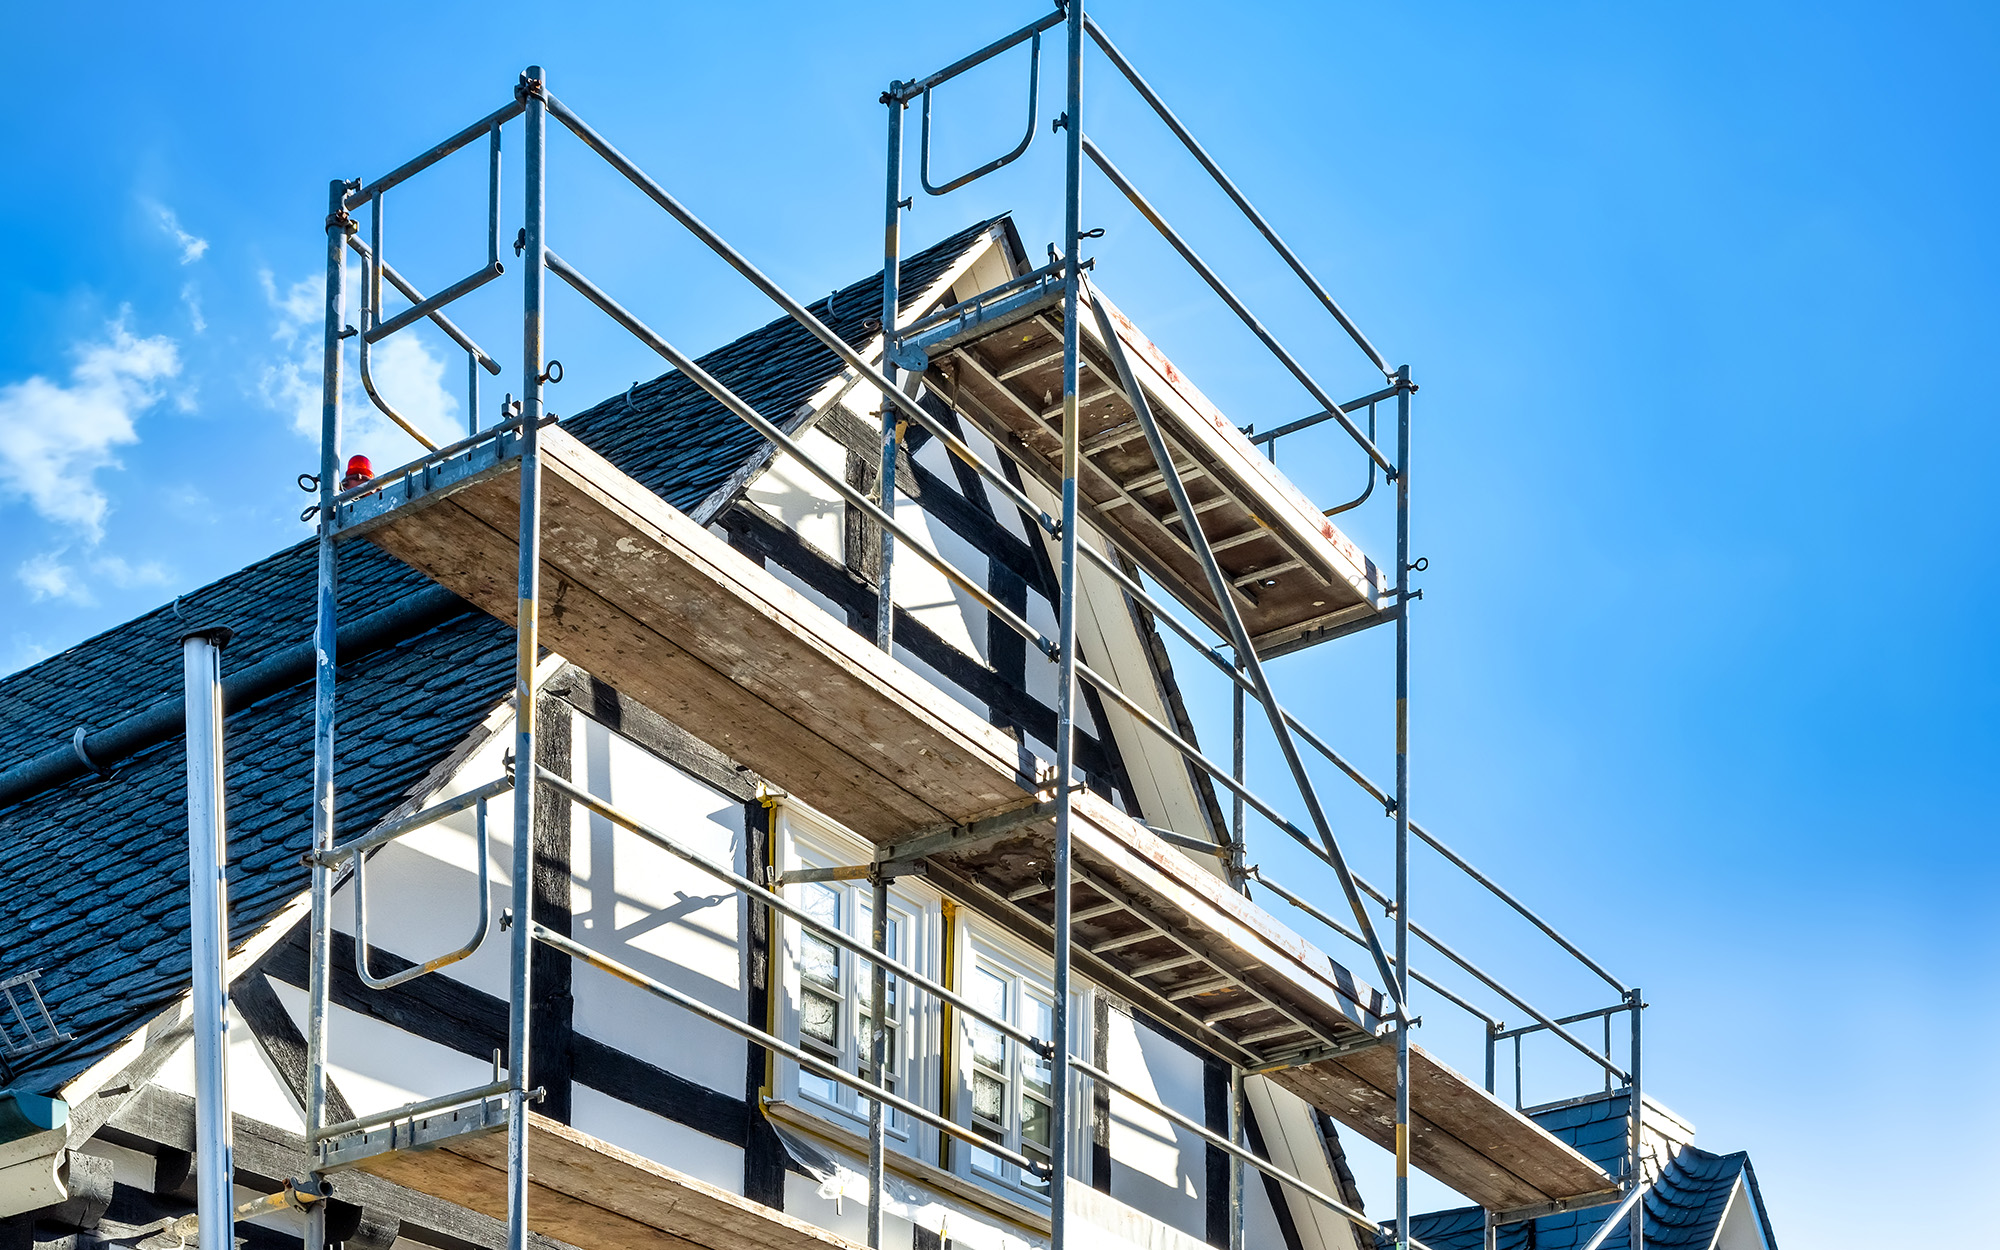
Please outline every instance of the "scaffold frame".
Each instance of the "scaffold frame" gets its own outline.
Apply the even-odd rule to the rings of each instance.
[[[1162,1115],[1229,1157],[1232,1246],[1242,1246],[1244,1170],[1257,1170],[1369,1231],[1424,1250],[1409,1230],[1411,981],[1477,1018],[1485,1033],[1485,1092],[1494,1093],[1498,1048],[1543,1031],[1585,1055],[1628,1094],[1630,1157],[1620,1188],[1635,1250],[1643,1246],[1642,998],[1515,897],[1411,819],[1410,666],[1411,485],[1414,380],[1408,366],[1392,366],[1095,22],[1075,0],[925,78],[893,81],[879,99],[887,108],[882,359],[872,362],[772,281],[551,92],[540,66],[523,72],[511,101],[378,180],[332,182],[326,226],[325,347],[318,515],[307,1127],[318,1193],[327,1172],[371,1151],[407,1149],[456,1132],[506,1130],[509,1246],[528,1248],[531,954],[537,944],[569,955],[854,1089],[870,1103],[868,1244],[881,1245],[886,1106],[967,1141],[971,1131],[886,1089],[884,1012],[876,1010],[866,1075],[853,1074],[532,921],[529,889],[535,808],[542,801],[574,802],[869,961],[878,1005],[889,976],[1035,1048],[1053,1067],[1051,1157],[1046,1165],[986,1140],[978,1146],[1048,1180],[1052,1250],[1068,1247],[1069,1132],[1077,1079]],[[546,422],[545,294],[551,273],[811,473],[881,530],[876,646],[894,647],[893,576],[898,559],[920,557],[1058,667],[1053,783],[1034,811],[1054,817],[1053,1039],[1068,1039],[1072,978],[1072,815],[1079,683],[1112,701],[1230,796],[1227,844],[1173,843],[1220,859],[1235,888],[1254,882],[1365,950],[1391,1006],[1379,1042],[1395,1047],[1395,1220],[1379,1223],[1250,1150],[1242,1132],[1244,1078],[1260,1070],[1230,1052],[1229,1132],[1221,1133],[1135,1091],[1098,1066],[975,1007],[951,988],[890,957],[884,944],[885,895],[899,860],[857,866],[873,887],[874,932],[867,944],[822,926],[770,884],[710,859],[536,763],[543,481],[539,445]],[[1275,455],[1277,440],[1331,422],[1365,460],[1368,487],[1328,516],[1366,502],[1379,478],[1395,490],[1394,588],[1371,621],[1394,624],[1394,781],[1381,787],[1283,706],[1198,517],[1173,453],[1091,279],[1081,212],[1086,163],[1130,202],[1323,410],[1252,438]],[[443,464],[517,459],[520,471],[513,748],[508,775],[364,836],[337,842],[335,757],[338,542]],[[512,794],[509,1049],[489,1084],[338,1123],[327,1122],[333,893],[342,868],[406,833],[477,806],[484,900],[485,802]],[[938,319],[902,325],[899,300],[905,109],[921,105],[920,185],[930,196],[950,193],[1016,160],[1035,140],[1043,36],[1063,28],[1063,244],[1047,265],[979,297],[994,303],[1061,282],[1062,486],[1054,515],[921,405],[901,382],[926,370]],[[554,251],[547,240],[548,120],[552,117],[882,394],[877,489],[865,493],[816,463],[789,435]],[[1348,403],[1336,402],[1084,131],[1083,71],[1092,44],[1220,187],[1368,361],[1384,385]],[[1185,622],[1117,558],[1082,541],[1080,400],[1086,321],[1093,318],[1225,629],[1219,644]],[[896,455],[911,424],[923,428],[1060,547],[1053,639],[897,522]],[[1087,562],[1233,684],[1234,726],[1229,760],[1212,760],[1078,655],[1078,575]],[[1545,1014],[1411,918],[1409,867],[1413,836],[1512,909],[1618,995],[1612,1005],[1562,1017]],[[486,264],[428,297],[389,264],[384,231],[385,194],[439,161],[485,139],[490,156]],[[495,424],[479,427],[479,371],[499,376],[503,367],[444,314],[451,302],[500,278],[501,133],[517,119],[523,132],[522,341],[518,395]],[[1028,131],[1014,150],[936,186],[930,175],[932,94],[940,85],[1025,43],[1030,51]],[[391,334],[428,319],[467,355],[469,435],[442,445],[396,410],[374,385],[369,352]],[[1394,822],[1394,883],[1382,890],[1351,870],[1301,748],[1309,748],[1377,802]],[[426,456],[362,483],[342,484],[344,340],[356,337],[360,380],[367,399],[426,448]],[[1250,862],[1245,827],[1252,811],[1292,838],[1333,872],[1348,917],[1336,917]],[[1298,823],[1248,785],[1245,746],[1251,701],[1262,711],[1307,821]],[[1410,964],[1412,937],[1533,1020],[1515,1029]],[[423,975],[467,956],[489,937],[485,912],[472,942],[403,975]],[[348,252],[360,258],[359,329],[348,326]],[[1611,1020],[1622,1013],[1630,1023],[1626,1065],[1612,1060]],[[357,897],[356,936],[364,982],[381,989],[366,967],[365,900]],[[308,1250],[325,1250],[324,1202],[310,1208]],[[1394,402],[1393,447],[1380,446],[1377,408]],[[1595,1048],[1567,1026],[1601,1019],[1606,1041]],[[1500,1225],[1541,1211],[1488,1211],[1488,1247]],[[384,317],[384,280],[410,305]],[[1385,945],[1371,911],[1384,907],[1393,927]],[[370,212],[366,244],[354,213]]]

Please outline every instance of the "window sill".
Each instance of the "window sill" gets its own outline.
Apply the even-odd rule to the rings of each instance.
[[[1032,1206],[1012,1199],[977,1182],[891,1149],[885,1152],[885,1165],[891,1173],[925,1188],[949,1196],[971,1208],[1043,1237],[1050,1235],[1051,1222],[1047,1208]],[[870,1150],[867,1137],[826,1119],[812,1110],[778,1099],[765,1099],[765,1113],[787,1127],[865,1160]]]

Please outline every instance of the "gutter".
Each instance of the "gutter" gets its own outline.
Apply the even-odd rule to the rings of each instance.
[[[165,700],[94,733],[88,734],[0,771],[0,809],[95,772],[107,772],[112,764],[185,733],[184,699]],[[337,662],[346,663],[416,636],[474,609],[451,591],[434,585],[413,592],[392,605],[358,619],[337,631]],[[222,680],[222,698],[225,713],[249,706],[277,692],[310,680],[314,670],[314,646],[308,641],[283,650]],[[0,1123],[0,1139],[4,1139],[5,1125]]]
[[[0,1219],[60,1203],[68,1199],[67,1178],[69,1157],[67,1127],[69,1107],[63,1100],[27,1094],[0,1095]]]

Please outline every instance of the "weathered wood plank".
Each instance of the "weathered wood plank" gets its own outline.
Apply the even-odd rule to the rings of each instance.
[[[1417,1046],[1411,1048],[1412,1161],[1426,1172],[1488,1209],[1503,1210],[1600,1193],[1614,1187],[1614,1181],[1577,1151]],[[1272,1073],[1270,1079],[1386,1149],[1394,1150],[1395,1047],[1385,1045],[1312,1065]]]
[[[855,1244],[808,1223],[538,1115],[531,1114],[529,1223],[535,1232],[590,1250],[659,1250],[663,1247],[703,1247],[712,1250],[853,1250]],[[434,1150],[378,1156],[362,1165],[367,1172],[496,1218],[506,1218],[507,1137],[498,1133],[458,1140]]]

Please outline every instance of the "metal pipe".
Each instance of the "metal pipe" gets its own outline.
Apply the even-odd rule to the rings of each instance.
[[[883,376],[893,387],[898,379],[893,354],[899,311],[900,226],[903,123],[901,102],[885,95],[888,117],[886,193],[881,324],[884,338]],[[884,397],[879,414],[878,494],[883,514],[893,517],[896,504],[896,453],[900,439],[894,405]],[[880,530],[880,562],[875,633],[877,646],[886,652],[893,651],[894,620],[893,571],[896,538],[890,528]],[[928,156],[928,111],[925,107],[925,155]]]
[[[1118,583],[1123,591],[1189,643],[1193,650],[1244,691],[1252,688],[1249,681],[1228,658],[1177,617],[1107,557],[1086,545],[1080,550]],[[1413,820],[1411,832],[1523,917],[1623,995],[1625,986],[1530,908]],[[1283,711],[1286,724],[1390,812],[1394,812],[1394,800],[1293,714]]]
[[[1138,1093],[1101,1069],[1072,1055],[1069,1062],[1079,1072],[1132,1102],[1188,1130],[1209,1145],[1213,1146],[1325,1206],[1360,1227],[1377,1234],[1388,1231],[1371,1218],[1218,1134],[1176,1110]],[[1431,1250],[1427,1246],[1412,1239],[1412,1245],[1418,1250]]]
[[[200,1226],[212,1232],[233,1227],[233,1137],[227,1075],[229,1021],[228,976],[227,860],[220,655],[230,636],[228,629],[214,628],[189,633],[183,639],[192,984],[190,1007],[194,1039],[198,1174],[197,1197]]]
[[[1573,1014],[1555,1019],[1557,1024],[1570,1024],[1603,1017],[1608,1025],[1610,1016],[1630,1009],[1629,1004],[1622,1002],[1617,1005]],[[1538,1023],[1511,1029],[1503,1030],[1495,1036],[1501,1041],[1519,1035],[1525,1035],[1542,1031],[1546,1026]],[[1609,1054],[1608,1038],[1607,1034],[1607,1047],[1604,1053]]]
[[[1312,904],[1262,874],[1260,868],[1252,867],[1247,875],[1280,897],[1356,944],[1364,944],[1360,936]],[[1499,1024],[1496,1019],[1425,974],[1413,968],[1409,972],[1412,978],[1458,1007],[1483,1021],[1489,1032]]]
[[[475,357],[480,367],[496,377],[503,371],[501,365],[481,348],[459,327],[440,311],[434,310],[429,314],[429,319],[461,348]],[[387,262],[374,260],[374,251],[357,236],[350,236],[349,245],[363,260],[365,264],[373,263],[378,265],[381,276],[403,295],[414,303],[422,302],[426,297],[397,270]]]
[[[1627,993],[1631,1005],[1628,1108],[1630,1140],[1630,1182],[1635,1194],[1643,1194],[1647,1186],[1643,1173],[1643,1096],[1641,1079],[1642,1057],[1642,1017],[1644,1004],[1639,989],[1634,988]],[[1644,1207],[1634,1206],[1630,1214],[1629,1242],[1633,1250],[1645,1250]],[[1601,1243],[1607,1233],[1602,1231],[1592,1244]],[[1607,1230],[1616,1220],[1616,1216],[1605,1224]]]
[[[488,228],[488,262],[497,265],[500,261],[500,239],[502,148],[502,133],[500,124],[496,122],[489,125]],[[493,372],[498,373],[497,364]]]
[[[1052,1038],[1057,1045],[1051,1064],[1051,1101],[1050,1250],[1067,1250],[1070,1135],[1070,995],[1072,978],[1073,904],[1072,874],[1075,747],[1074,716],[1079,665],[1077,619],[1081,431],[1078,394],[1081,358],[1079,306],[1081,294],[1082,68],[1085,0],[1069,0],[1066,9],[1066,108],[1061,123],[1065,131],[1064,240],[1061,523],[1059,532],[1056,766],[1056,803],[1052,871],[1054,886],[1052,925]]]
[[[1273,443],[1278,439],[1313,427],[1335,418],[1335,413],[1331,411],[1322,411],[1316,414],[1296,420],[1265,432],[1254,432],[1246,427],[1244,433],[1253,446],[1262,443]],[[1397,386],[1391,385],[1339,405],[1342,411],[1350,412],[1394,398],[1397,393]]]
[[[1231,1153],[1229,1167],[1229,1250],[1246,1250],[1244,1164],[1240,1157]],[[1244,1075],[1241,1067],[1232,1063],[1230,1067],[1230,1081],[1228,1115],[1228,1137],[1233,1144],[1242,1145],[1244,1140],[1243,1123],[1245,1109]]]
[[[1165,220],[1102,151],[1086,136],[1083,140],[1084,150],[1098,167],[1266,347],[1335,419],[1365,453],[1393,477],[1397,469],[1353,422],[1344,411],[1207,264]]]
[[[1137,383],[1122,345],[1100,299],[1093,297],[1090,303],[1111,358],[1185,530],[1188,543],[1200,563],[1215,600],[1221,607],[1238,662],[1243,666],[1266,713],[1282,753],[1326,852],[1324,857],[1334,869],[1376,966],[1392,995],[1397,1018],[1406,1020],[1406,998],[1394,984],[1394,977],[1310,777],[1306,771],[1283,714],[1230,592],[1229,581],[1219,565],[1142,389]]]
[[[1030,36],[1030,73],[1028,89],[1028,117],[1023,137],[1012,150],[953,179],[941,186],[933,186],[929,177],[931,147],[931,105],[934,86],[926,87],[922,93],[920,157],[920,182],[927,194],[941,196],[970,183],[1011,163],[1025,152],[1034,139],[1038,117],[1040,30]]]
[[[719,880],[727,882],[753,900],[793,919],[829,941],[873,963],[878,959],[871,947],[834,926],[827,925],[777,891],[769,890],[730,867],[709,858],[552,771],[538,767],[538,779],[562,796]],[[1032,1032],[990,1014],[946,986],[896,960],[885,961],[889,973],[1047,1057],[1053,1054],[1054,1043],[1038,1039]]]
[[[474,272],[384,321],[379,319],[379,307],[377,311],[377,325],[362,336],[367,343],[373,344],[447,306],[454,301],[480,288],[504,273],[504,265],[495,259]]]
[[[511,1087],[511,1078],[496,1081],[484,1086],[406,1103],[390,1109],[366,1114],[326,1126],[314,1140],[314,1144],[366,1129],[478,1101],[508,1092]]]
[[[358,339],[358,371],[365,392],[373,405],[426,450],[435,451],[438,444],[382,397],[372,376],[370,334],[379,318],[381,277],[379,267],[386,248],[383,241],[385,208],[384,198],[378,194],[371,201],[371,248],[365,254],[361,301],[361,333]]]
[[[1176,136],[1301,279],[1375,366],[1388,378],[1392,373],[1384,358],[1323,286],[1194,138],[1161,98],[1094,22],[1086,23],[1090,34],[1111,61],[1162,119]]]
[[[1582,1250],[1600,1250],[1621,1221],[1629,1215],[1639,1224],[1643,1226],[1643,1211],[1637,1205],[1646,1191],[1642,1186],[1635,1185],[1584,1246]],[[1635,1247],[1640,1245],[1640,1241],[1633,1241]]]
[[[801,466],[908,546],[991,613],[1032,642],[1046,655],[1054,653],[1055,645],[979,583],[930,550],[917,537],[901,527],[873,501],[812,459],[796,442],[692,359],[667,342],[556,254],[550,251],[547,255],[548,268],[758,432],[799,461]]]
[[[531,944],[536,793],[536,749],[540,511],[539,425],[542,415],[546,202],[545,198],[546,82],[540,66],[529,66],[519,89],[525,112],[522,406],[519,530],[517,572],[517,650],[515,660],[515,709],[511,961],[509,1034],[508,1250],[528,1250],[529,1140],[529,1095],[531,1075]]]
[[[381,826],[369,833],[336,845],[324,852],[316,852],[311,858],[328,867],[335,867],[358,854],[399,838],[410,832],[464,811],[487,799],[510,790],[514,784],[511,778],[502,777],[448,800],[432,805],[401,819]]]
[[[1398,611],[1395,638],[1395,900],[1394,931],[1399,1001],[1407,1002],[1410,925],[1409,837],[1410,785],[1408,758],[1410,511],[1411,398],[1408,365],[1397,368],[1398,439],[1396,485],[1396,566]],[[1396,1174],[1395,1200],[1398,1244],[1408,1241],[1410,1210],[1409,1180],[1411,1115],[1410,1102],[1410,1030],[1407,1019],[1396,1035],[1395,1136]]]
[[[1066,13],[1063,7],[1059,7],[1037,20],[924,78],[892,85],[892,92],[898,92],[901,100],[906,101],[933,89],[960,74],[1065,21]]]
[[[868,1061],[869,1072],[877,1089],[886,1090],[888,1085],[886,956],[888,896],[888,879],[878,873],[872,881],[871,940],[878,959],[873,962],[870,1005],[872,1025]],[[886,1127],[885,1105],[878,1097],[871,1100],[869,1118],[869,1201],[866,1225],[867,1243],[871,1250],[880,1250],[882,1239],[883,1192],[885,1175]]]
[[[342,337],[345,326],[345,246],[356,228],[343,203],[348,185],[337,179],[329,185],[329,211],[325,221],[326,253],[321,444],[317,485],[320,503],[317,552],[313,654],[314,708],[311,824],[314,851],[323,851],[335,844],[335,683],[338,646],[337,553],[333,528],[340,470],[342,383]],[[327,1067],[330,1019],[332,871],[316,861],[311,868],[308,956],[307,1057],[305,1128],[309,1139],[325,1125],[327,1110]],[[316,1204],[307,1217],[306,1250],[326,1250],[325,1204]],[[315,1189],[324,1192],[324,1176],[315,1168],[312,1178]]]
[[[868,1081],[748,1023],[646,975],[614,959],[537,924],[527,926],[534,940],[687,1010],[709,1022],[795,1062],[801,1066],[872,1099],[878,1099],[916,1120],[1039,1176],[1046,1175],[1046,1167],[898,1095],[876,1088]]]
[[[374,977],[369,966],[366,924],[367,911],[365,877],[367,853],[355,854],[352,880],[354,899],[354,939],[358,977],[370,990],[388,990],[462,960],[478,950],[490,932],[491,904],[487,800],[483,795],[476,799],[476,836],[478,917],[472,936],[458,948],[383,978]]]
[[[524,112],[524,97],[517,91],[515,99],[437,145],[374,181],[347,191],[345,198],[336,208],[352,209],[413,176],[515,117]]]
[[[991,486],[1053,534],[1054,522],[1023,491],[985,463],[970,446],[893,385],[884,374],[804,306],[787,293],[565,105],[552,96],[547,100],[549,111],[588,146],[775,303],[867,382],[883,392],[911,421],[926,430],[954,455],[976,471]]]
[[[1240,891],[1245,892],[1246,834],[1246,808],[1241,794],[1232,793],[1232,801],[1228,868],[1232,884]],[[1246,724],[1245,689],[1242,684],[1232,684],[1232,773],[1239,785],[1246,782]],[[1239,659],[1236,667],[1240,673],[1241,663]]]

